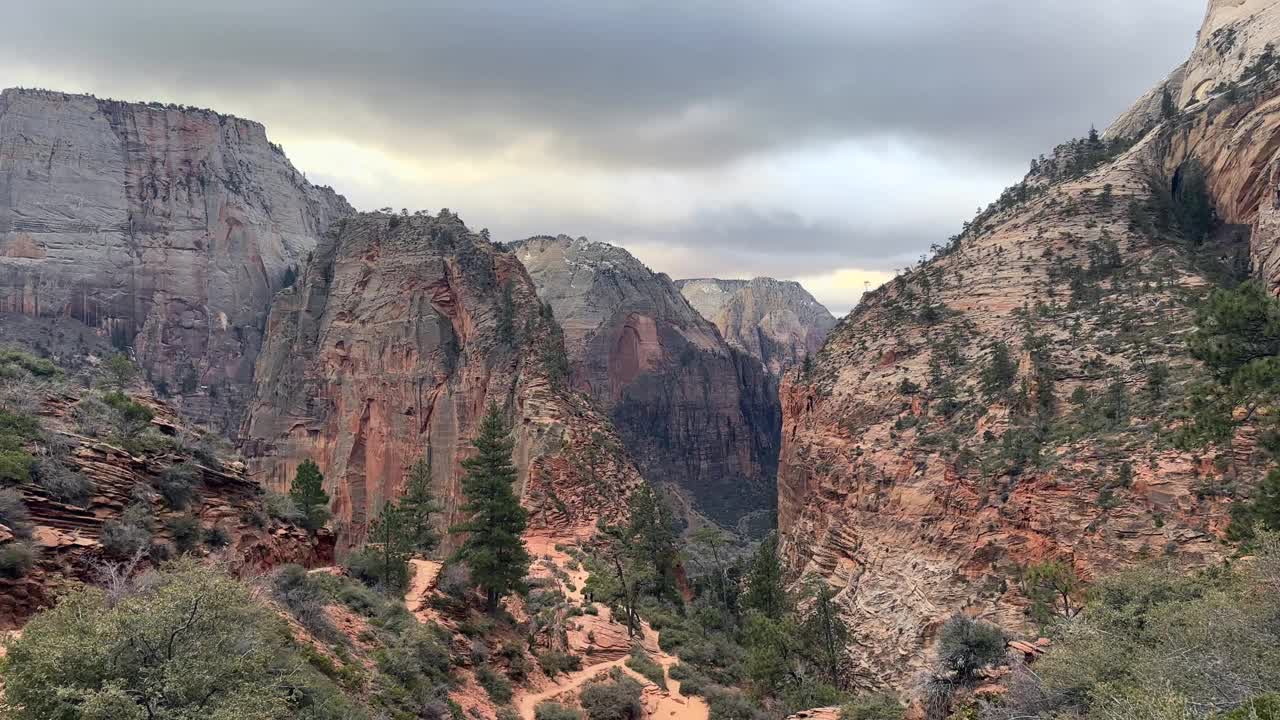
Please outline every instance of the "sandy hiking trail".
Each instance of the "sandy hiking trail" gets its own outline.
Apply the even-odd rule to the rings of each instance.
[[[661,650],[658,641],[660,635],[644,622],[641,643],[652,659],[663,668],[667,689],[663,689],[626,666],[627,654],[617,657],[602,656],[599,662],[591,663],[591,654],[583,654],[583,669],[562,676],[551,686],[532,692],[520,692],[514,702],[520,715],[524,720],[534,720],[536,707],[539,703],[579,689],[588,682],[616,667],[643,684],[642,700],[648,717],[657,720],[708,720],[709,709],[705,701],[698,696],[686,696],[680,693],[680,683],[669,676],[669,668],[679,662],[677,658]],[[583,601],[582,589],[589,574],[581,564],[574,562],[566,552],[556,549],[557,538],[529,537],[526,542],[536,570],[541,560],[548,559],[569,575],[569,583],[561,582],[562,589],[570,600],[579,603]],[[578,619],[598,625],[612,624],[611,612],[606,606],[596,603],[599,615],[595,616],[582,616]]]

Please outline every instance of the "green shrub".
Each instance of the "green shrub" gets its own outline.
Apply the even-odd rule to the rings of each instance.
[[[679,692],[684,695],[706,695],[710,685],[709,679],[703,674],[685,663],[677,663],[670,668],[668,672],[670,678],[679,682]]]
[[[24,450],[0,450],[0,484],[25,484],[30,482],[32,471],[35,465],[35,458],[29,453]]]
[[[157,491],[164,500],[167,506],[174,510],[183,510],[188,507],[196,495],[195,487],[199,479],[200,473],[197,467],[189,463],[182,463],[170,467],[164,470],[154,484]]]
[[[263,508],[270,517],[294,525],[299,525],[304,517],[292,498],[287,495],[268,491],[263,498]]]
[[[1250,699],[1238,708],[1220,716],[1220,720],[1280,720],[1280,693],[1271,693]]]
[[[548,701],[544,701],[537,704],[534,710],[535,716],[535,720],[583,720],[582,715],[578,710],[555,702]]]
[[[496,714],[496,720],[522,720],[518,711],[514,708],[508,705],[497,708]]]
[[[859,696],[841,707],[840,720],[902,720],[905,712],[904,708],[898,700],[891,695],[880,693]]]
[[[319,583],[312,579],[304,568],[295,564],[289,564],[281,567],[272,577],[270,586],[272,597],[285,607],[292,616],[305,628],[321,639],[332,642],[342,639],[341,635],[333,626],[325,612],[326,593]]]
[[[29,512],[24,500],[22,492],[13,488],[1,488],[0,493],[0,525],[6,526],[16,537],[23,538],[31,537],[32,525]]]
[[[36,552],[34,546],[26,542],[12,542],[0,546],[0,577],[15,579],[25,576],[34,564],[36,557]]]
[[[1006,654],[1006,639],[1002,631],[993,625],[963,616],[955,616],[944,625],[940,634],[938,646],[939,661],[945,669],[955,673],[959,679],[966,680],[974,676],[982,668],[1003,660]]]
[[[152,520],[149,509],[139,504],[133,504],[127,508],[119,520],[109,520],[104,523],[100,541],[108,555],[118,558],[128,558],[151,545],[153,535],[152,528]]]
[[[549,677],[553,678],[560,674],[581,670],[581,657],[576,655],[557,650],[547,650],[537,654],[537,662],[542,671]]]
[[[389,646],[377,654],[378,667],[385,673],[395,679],[416,697],[421,698],[432,697],[436,690],[449,682],[450,661],[447,640],[437,627],[418,624],[413,624]]]
[[[174,543],[178,551],[184,554],[192,552],[199,546],[203,538],[203,529],[198,518],[188,515],[180,515],[168,519],[165,524],[174,539]]]
[[[644,716],[644,711],[640,701],[642,688],[641,684],[615,669],[609,681],[587,683],[580,692],[580,700],[588,720],[641,720]]]
[[[409,566],[402,556],[393,554],[390,558],[377,547],[365,546],[351,553],[344,564],[348,573],[370,586],[385,588],[387,587],[404,588],[407,584]],[[386,563],[390,560],[390,566]]]
[[[81,473],[73,471],[62,462],[54,459],[47,458],[41,460],[35,465],[34,472],[36,482],[53,497],[62,502],[86,507],[92,496],[94,487],[92,481]]]
[[[633,646],[631,654],[625,662],[626,666],[635,671],[662,689],[667,689],[666,676],[663,668],[653,660],[641,645],[637,643]]]
[[[39,358],[18,350],[6,349],[0,351],[0,366],[16,367],[37,378],[52,378],[61,374],[61,370],[52,362],[43,358]]]
[[[55,606],[30,620],[20,637],[10,640],[4,678],[7,720],[46,720],[50,718],[136,720],[149,717],[164,718],[254,718],[258,720],[283,720],[294,717],[294,697],[314,694],[277,619],[235,580],[190,561],[183,561],[113,597],[98,588],[86,587],[63,596]]]
[[[762,710],[759,703],[753,700],[740,690],[719,686],[712,686],[705,695],[709,706],[709,720],[763,720],[767,716]]]
[[[507,678],[498,673],[491,667],[487,665],[482,665],[477,670],[476,677],[479,684],[484,688],[491,699],[497,704],[501,705],[510,701],[513,693],[511,684]]]
[[[227,530],[221,525],[214,525],[205,532],[204,537],[205,544],[211,548],[222,548],[227,546],[231,543],[231,538]]]

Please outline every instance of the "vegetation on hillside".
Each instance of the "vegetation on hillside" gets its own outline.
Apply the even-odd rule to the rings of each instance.
[[[1280,708],[1280,646],[1276,641],[1280,620],[1280,543],[1275,535],[1258,535],[1254,556],[1186,576],[1167,566],[1152,565],[1101,579],[1091,590],[1091,600],[1077,618],[1054,627],[1052,651],[1032,666],[1016,668],[1007,697],[980,707],[981,720],[1021,720],[1057,718],[1147,720],[1199,720],[1210,717],[1270,720]]]

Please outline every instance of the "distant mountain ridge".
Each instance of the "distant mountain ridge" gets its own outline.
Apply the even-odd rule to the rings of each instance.
[[[757,358],[775,375],[803,362],[804,358],[818,351],[830,329],[836,325],[837,319],[798,282],[759,277],[749,280],[731,280],[708,278],[677,280],[676,285],[688,301],[701,315],[715,324],[727,342]]]
[[[667,275],[653,272],[622,247],[562,235],[537,237],[510,244],[514,253],[532,276],[542,300],[550,305],[564,330],[574,388],[587,392],[610,417],[644,476],[652,481],[674,484],[691,495],[697,508],[725,526],[734,527],[746,518],[759,531],[773,508],[778,429],[777,382],[753,357],[727,343],[715,326],[694,309]]]

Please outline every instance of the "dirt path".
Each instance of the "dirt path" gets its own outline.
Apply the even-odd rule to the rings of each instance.
[[[419,616],[423,611],[424,599],[427,592],[433,585],[442,567],[442,562],[418,559],[410,559],[413,572],[413,576],[405,596],[405,606],[412,613]]]
[[[708,720],[709,708],[701,697],[681,695],[679,682],[670,678],[669,668],[679,662],[677,658],[662,651],[659,645],[659,634],[645,622],[642,643],[653,660],[663,668],[667,689],[662,689],[625,665],[626,656],[601,661],[561,677],[555,684],[532,693],[519,695],[515,702],[519,715],[525,720],[534,720],[536,707],[539,703],[578,689],[598,676],[616,667],[641,683],[645,687],[642,699],[648,717],[654,720]],[[576,603],[583,600],[582,589],[588,577],[587,569],[574,562],[564,551],[555,549],[556,540],[548,538],[527,538],[528,549],[536,561],[548,558],[569,576],[568,587],[563,588],[567,597]],[[612,622],[608,608],[597,604],[599,622]],[[590,656],[584,656],[584,661],[589,662]]]

